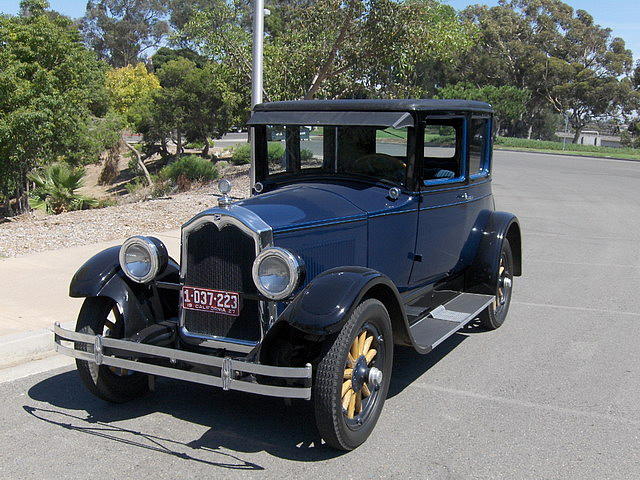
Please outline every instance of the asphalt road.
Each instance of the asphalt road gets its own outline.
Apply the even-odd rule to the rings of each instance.
[[[284,406],[283,401],[219,391],[197,385],[161,380],[155,395],[124,405],[109,405],[88,395],[73,370],[66,367],[0,385],[0,478],[147,478],[160,479],[220,477],[273,478],[371,478],[640,479],[640,367],[638,343],[640,316],[640,163],[496,151],[494,185],[497,208],[518,213],[524,231],[524,277],[516,279],[513,302],[507,323],[496,332],[467,331],[456,335],[425,357],[404,349],[397,353],[390,395],[376,430],[365,445],[353,452],[342,455],[317,444],[308,405]]]

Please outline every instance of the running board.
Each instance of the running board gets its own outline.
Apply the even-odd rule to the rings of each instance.
[[[410,326],[410,332],[415,344],[427,353],[432,350],[471,321],[494,301],[495,297],[491,295],[486,295],[466,293],[460,293],[452,299],[430,311]]]

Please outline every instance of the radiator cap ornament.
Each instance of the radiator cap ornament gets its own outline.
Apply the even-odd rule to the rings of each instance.
[[[230,181],[226,179],[221,179],[218,183],[218,188],[222,195],[218,200],[218,205],[221,207],[226,208],[230,206],[233,200],[228,195],[232,188],[232,185]]]

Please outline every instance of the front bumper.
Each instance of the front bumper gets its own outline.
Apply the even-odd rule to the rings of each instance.
[[[230,358],[207,355],[106,337],[86,334],[64,329],[56,322],[54,329],[54,337],[56,352],[99,365],[106,365],[144,373],[151,375],[173,378],[222,388],[224,390],[234,390],[276,397],[311,399],[312,366],[308,364],[304,367],[280,367],[242,361]],[[215,372],[219,368],[220,374],[201,373],[143,362],[145,358],[168,360],[173,364],[180,362],[195,366],[214,367]],[[278,379],[295,380],[303,386],[282,386],[261,384],[255,381],[256,375]],[[62,344],[62,340],[93,346],[93,352],[80,350]],[[129,357],[144,356],[136,360],[121,357]]]

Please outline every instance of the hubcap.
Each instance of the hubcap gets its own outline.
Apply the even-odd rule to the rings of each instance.
[[[343,382],[341,390],[341,402],[344,414],[349,421],[354,422],[358,425],[362,424],[362,419],[366,414],[382,382],[383,375],[381,370],[373,366],[381,344],[369,330],[364,329],[353,341],[348,354],[343,376]]]
[[[496,299],[493,304],[494,308],[496,311],[506,303],[509,297],[512,286],[511,274],[509,270],[510,266],[503,252],[500,259],[500,263],[498,273],[498,282],[496,295]]]

